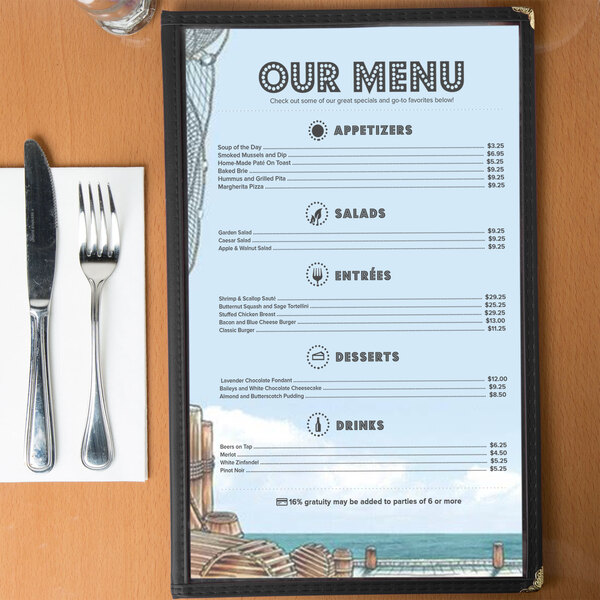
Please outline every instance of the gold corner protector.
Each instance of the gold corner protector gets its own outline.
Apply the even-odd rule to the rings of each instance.
[[[535,16],[534,11],[532,8],[526,7],[512,7],[512,10],[516,12],[522,13],[528,16],[529,21],[532,28],[533,29],[535,29]]]
[[[527,588],[522,589],[521,592],[535,592],[539,591],[542,587],[544,582],[544,571],[543,566],[536,572],[533,583]]]

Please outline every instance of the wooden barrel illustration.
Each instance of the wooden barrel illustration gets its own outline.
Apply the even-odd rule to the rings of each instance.
[[[290,553],[290,558],[294,564],[299,577],[314,578],[327,578],[335,576],[335,569],[333,556],[329,550],[321,544],[313,543],[309,543],[298,547]]]
[[[211,533],[223,534],[233,536],[242,537],[243,533],[237,516],[234,512],[218,511],[205,514],[204,521],[204,526],[205,530]]]
[[[244,540],[237,537],[203,532],[192,531],[190,535],[191,553],[191,577],[220,578],[243,578],[276,577],[289,578],[298,576],[296,570],[289,556],[278,546],[272,542],[264,540]]]
[[[334,549],[333,556],[335,571],[335,577],[352,577],[353,573],[353,557],[352,552],[348,549],[342,548]]]

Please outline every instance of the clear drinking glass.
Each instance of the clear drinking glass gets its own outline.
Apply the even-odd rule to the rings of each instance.
[[[116,35],[127,35],[132,34],[138,31],[150,21],[155,11],[156,0],[75,0],[75,2],[97,21],[100,26],[109,32]]]

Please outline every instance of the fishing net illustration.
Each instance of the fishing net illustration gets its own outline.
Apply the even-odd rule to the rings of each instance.
[[[202,214],[208,165],[206,155],[206,137],[212,111],[217,57],[222,50],[229,36],[229,29],[189,29],[186,33],[186,97],[188,190],[188,273],[192,271],[196,261],[199,246]]]

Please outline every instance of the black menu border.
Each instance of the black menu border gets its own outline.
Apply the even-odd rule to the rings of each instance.
[[[495,8],[412,9],[402,10],[218,12],[162,12],[162,38],[165,138],[168,312],[171,512],[171,590],[174,598],[195,597],[429,593],[475,593],[537,591],[543,581],[541,541],[540,416],[539,394],[536,201],[534,46],[534,19],[531,9]],[[367,578],[311,579],[191,579],[190,572],[189,512],[189,391],[186,156],[184,32],[188,27],[266,28],[391,26],[483,24],[491,26],[518,24],[520,33],[520,216],[522,393],[523,552],[524,576],[512,578]]]

